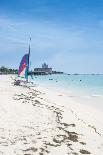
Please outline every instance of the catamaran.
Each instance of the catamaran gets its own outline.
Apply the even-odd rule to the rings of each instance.
[[[28,75],[29,75],[30,60],[30,43],[29,46],[29,52],[23,56],[22,61],[21,59],[20,65],[18,71],[18,76],[16,80],[15,78],[14,85],[20,85],[22,83],[29,83]],[[31,42],[31,39],[30,40]]]

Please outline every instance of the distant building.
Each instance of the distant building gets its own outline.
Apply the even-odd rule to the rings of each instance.
[[[43,63],[42,66],[42,68],[46,68],[44,69],[48,68],[48,65],[45,63]]]
[[[42,68],[34,68],[34,73],[41,74],[52,74],[52,68],[49,68],[47,64],[45,63],[43,63],[42,66]]]

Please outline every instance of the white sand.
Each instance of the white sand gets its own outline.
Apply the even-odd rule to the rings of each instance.
[[[96,97],[92,99],[91,97],[87,96],[86,99],[81,96],[76,98],[69,94],[64,92],[58,91],[54,89],[38,86],[30,88],[15,86],[13,86],[10,76],[0,75],[0,155],[47,155],[45,154],[54,155],[66,155],[70,154],[75,155],[87,154],[91,153],[93,155],[103,155],[103,120],[102,122],[103,115],[102,110],[100,110],[94,106],[93,108],[91,105],[92,102],[96,102],[99,100]],[[101,102],[103,99],[101,96]]]

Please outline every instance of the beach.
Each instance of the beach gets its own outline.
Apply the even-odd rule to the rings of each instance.
[[[99,96],[93,95],[95,96],[84,95],[86,96],[81,95],[77,95],[70,91],[67,92],[63,90],[53,87],[48,86],[50,85],[43,86],[40,84],[36,84],[32,87],[28,86],[13,86],[13,80],[10,75],[0,75],[0,155],[47,155],[45,154],[52,155],[80,155],[84,154],[99,155],[103,155],[103,122],[102,120],[103,116],[103,112],[101,108],[100,109],[96,107],[97,103],[102,102],[103,96]],[[91,105],[92,101],[94,106]]]

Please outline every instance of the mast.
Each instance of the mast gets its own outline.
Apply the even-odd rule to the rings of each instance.
[[[30,49],[31,37],[30,38],[29,48],[28,57],[28,73],[29,73],[30,61]],[[28,81],[28,75],[27,77],[27,83]]]

